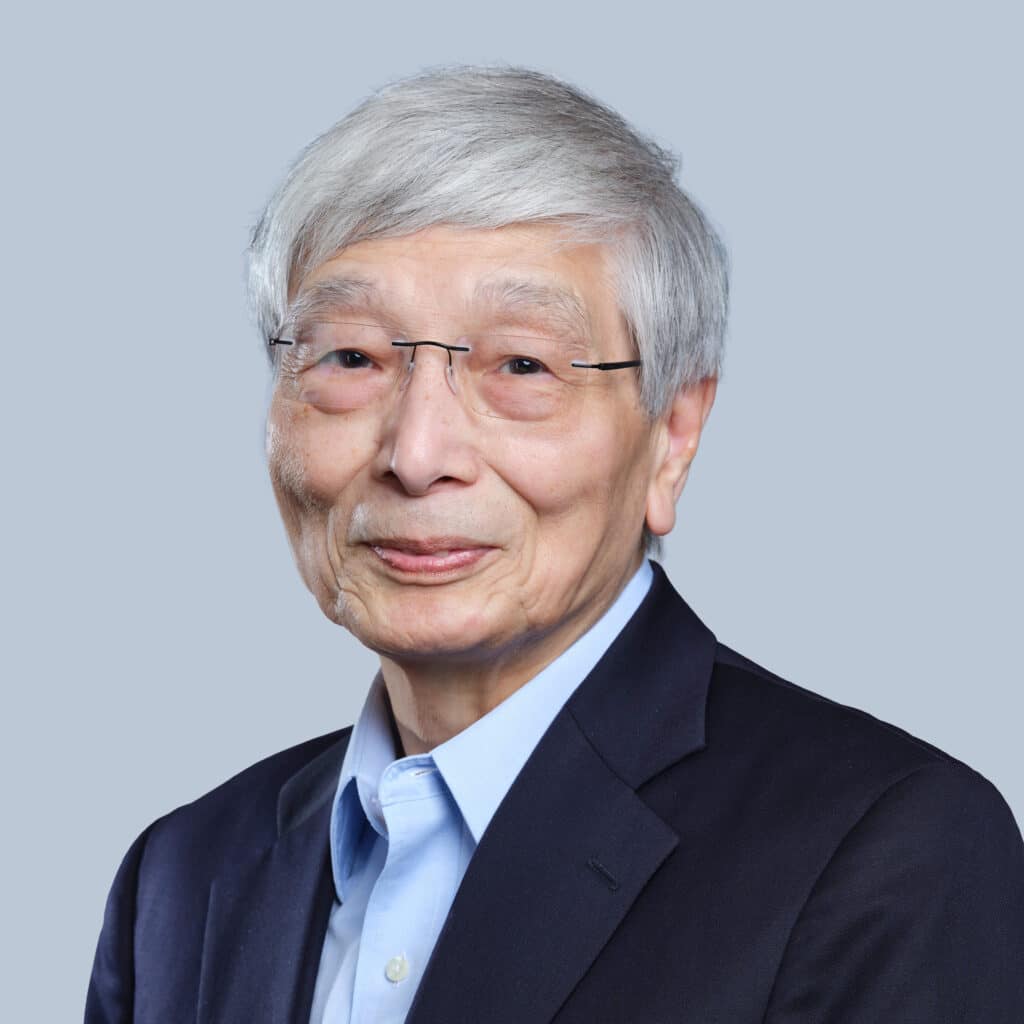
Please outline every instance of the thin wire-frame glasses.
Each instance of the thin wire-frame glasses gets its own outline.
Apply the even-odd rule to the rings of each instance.
[[[271,338],[268,344],[277,347],[277,387],[287,398],[308,403],[325,412],[345,412],[379,404],[408,386],[420,347],[442,349],[448,357],[443,372],[451,390],[474,412],[502,419],[534,421],[571,418],[577,414],[589,387],[590,371],[609,371],[639,367],[641,360],[593,361],[587,345],[562,339],[493,333],[466,335],[453,344],[430,340],[410,340],[382,326],[333,320],[319,320],[300,324],[291,335]]]

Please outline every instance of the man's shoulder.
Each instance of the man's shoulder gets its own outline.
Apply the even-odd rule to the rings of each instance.
[[[146,860],[185,867],[190,871],[216,870],[227,859],[260,851],[272,845],[278,834],[282,791],[287,792],[290,784],[301,779],[316,763],[334,759],[333,754],[343,747],[351,730],[351,726],[306,741],[268,756],[239,772],[193,801],[177,808],[154,822],[146,832]]]
[[[945,794],[952,802],[971,801],[986,804],[1004,816],[1009,810],[992,783],[966,763],[929,742],[860,708],[849,706],[783,678],[719,642],[709,691],[706,726],[709,752],[718,767],[727,766],[772,805],[788,805],[797,815],[812,806],[822,818],[834,817],[836,825],[864,812],[891,791],[909,784],[911,789]]]
[[[720,642],[716,646],[715,667],[711,693],[731,714],[758,720],[757,734],[766,742],[804,741],[800,744],[835,751],[835,742],[857,746],[866,744],[880,756],[914,764],[935,761],[956,761],[951,755],[923,739],[860,708],[844,704],[821,693],[788,680]]]

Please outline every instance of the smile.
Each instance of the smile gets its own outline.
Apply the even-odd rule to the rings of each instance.
[[[372,542],[369,546],[379,559],[392,569],[404,574],[416,574],[437,575],[451,574],[474,566],[490,552],[497,549],[492,546],[457,538],[444,538],[435,540],[417,541],[402,539],[389,539]]]

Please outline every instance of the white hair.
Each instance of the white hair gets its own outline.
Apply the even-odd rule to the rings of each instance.
[[[268,203],[253,232],[249,254],[249,292],[255,318],[265,341],[277,334],[287,314],[289,295],[309,272],[351,244],[369,238],[406,235],[437,224],[474,228],[497,228],[515,223],[549,221],[564,224],[574,239],[605,242],[613,252],[619,304],[641,361],[641,401],[650,418],[664,413],[678,388],[721,373],[728,299],[727,260],[723,245],[701,211],[676,183],[677,159],[651,140],[638,134],[618,114],[575,88],[548,75],[522,68],[461,66],[431,70],[383,88],[306,147]]]
[[[652,417],[664,412],[679,386],[720,374],[727,307],[727,264],[723,246],[699,209],[675,183],[676,158],[629,127],[620,116],[578,90],[545,74],[518,68],[455,67],[428,71],[380,90],[306,148],[270,200],[253,233],[249,256],[250,297],[258,325],[266,341],[281,328],[290,292],[311,270],[358,240],[405,234],[442,223],[463,227],[492,228],[529,221],[562,220],[578,235],[610,242],[617,257],[619,302],[643,363],[641,372],[643,404]]]

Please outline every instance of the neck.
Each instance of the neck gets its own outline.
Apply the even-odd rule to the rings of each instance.
[[[467,728],[496,707],[550,664],[595,624],[614,602],[643,561],[639,558],[603,598],[584,612],[570,617],[538,639],[511,645],[499,652],[488,652],[485,656],[462,659],[401,659],[381,656],[381,670],[403,756],[427,752]]]

